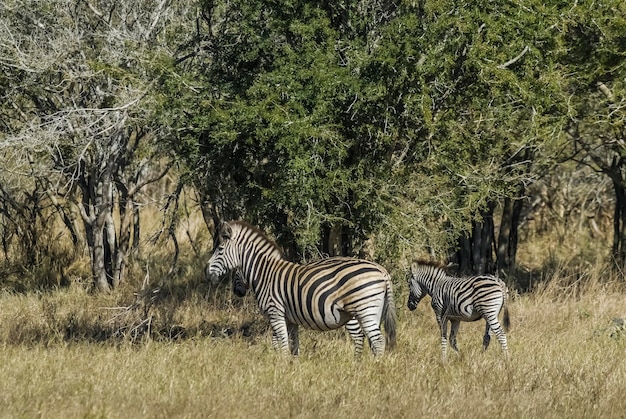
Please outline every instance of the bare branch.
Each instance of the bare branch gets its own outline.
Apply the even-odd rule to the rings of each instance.
[[[502,64],[497,66],[500,69],[504,69],[512,65],[518,61],[530,50],[528,46],[525,46],[521,53],[517,55],[517,56]]]

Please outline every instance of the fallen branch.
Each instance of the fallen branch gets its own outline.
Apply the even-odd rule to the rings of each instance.
[[[504,69],[512,65],[518,61],[530,50],[528,46],[525,46],[525,47],[520,54],[508,61],[498,66],[499,69]]]
[[[135,295],[136,299],[131,305],[119,307],[107,307],[104,309],[120,311],[109,319],[109,323],[115,323],[120,324],[117,329],[116,334],[124,336],[129,336],[133,341],[145,335],[149,337],[153,317],[150,311],[161,290],[161,286],[151,287],[150,285],[148,268],[146,265],[146,274],[141,289]],[[140,312],[143,312],[138,316],[136,314]]]

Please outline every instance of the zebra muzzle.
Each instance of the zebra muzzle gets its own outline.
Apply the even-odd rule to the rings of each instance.
[[[247,292],[247,289],[245,285],[240,281],[236,279],[235,280],[233,284],[233,292],[236,296],[241,298],[245,296]]]
[[[220,281],[221,277],[222,276],[217,273],[211,270],[207,269],[205,274],[206,278],[210,281],[212,285],[217,285]]]

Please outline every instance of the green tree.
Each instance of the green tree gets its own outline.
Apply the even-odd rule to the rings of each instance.
[[[615,205],[613,217],[613,233],[612,256],[617,266],[622,267],[626,264],[626,109],[626,5],[619,1],[591,2],[583,1],[568,9],[559,28],[561,32],[564,49],[561,59],[564,75],[563,85],[568,95],[567,124],[565,131],[570,141],[564,158],[570,158],[608,176],[612,183],[615,196]]]
[[[465,212],[460,221],[472,223],[463,227],[456,259],[462,269],[482,272],[496,267],[492,257],[492,248],[496,245],[497,266],[502,270],[513,265],[516,246],[516,221],[519,216],[525,185],[534,180],[533,165],[545,158],[543,150],[558,137],[551,133],[558,108],[555,98],[561,97],[552,52],[558,47],[554,25],[559,19],[559,8],[538,2],[513,3],[505,2],[458,6],[449,2],[425,2],[420,26],[424,28],[419,83],[423,89],[423,99],[428,107],[423,115],[428,130],[420,158],[427,163],[427,168],[432,174],[447,173],[444,189],[456,191],[451,207]],[[503,202],[500,235],[495,239],[493,219],[498,202]]]
[[[551,134],[555,104],[548,98],[561,94],[551,50],[557,48],[554,25],[559,19],[560,8],[535,2],[524,4],[459,5],[453,2],[292,2],[284,3],[250,2],[204,2],[199,35],[182,50],[179,65],[188,77],[197,80],[193,92],[173,82],[169,91],[182,94],[176,123],[189,165],[201,173],[199,187],[213,211],[211,219],[246,217],[273,230],[281,242],[306,257],[319,249],[327,253],[360,253],[369,238],[380,253],[390,258],[428,246],[441,255],[467,231],[474,252],[461,261],[477,271],[487,270],[493,242],[493,214],[498,202],[504,200],[509,233],[501,233],[503,268],[515,253],[515,222],[526,183],[533,181],[532,165],[555,136]]]

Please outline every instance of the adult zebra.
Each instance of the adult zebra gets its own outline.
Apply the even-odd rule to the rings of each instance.
[[[275,348],[283,352],[290,350],[295,356],[299,353],[298,326],[321,331],[333,330],[345,325],[355,344],[355,355],[360,355],[366,335],[375,356],[384,353],[386,344],[390,349],[395,345],[396,333],[396,319],[391,280],[390,276],[385,269],[376,263],[358,259],[339,257],[328,258],[302,265],[285,260],[277,245],[258,229],[242,221],[233,221],[222,224],[219,230],[216,245],[207,267],[210,276],[215,280],[226,272],[234,269],[238,271],[246,287],[252,288],[260,310],[269,319],[272,330],[272,341]],[[383,317],[387,339],[383,338],[380,327]]]
[[[493,331],[501,345],[504,352],[508,354],[507,337],[498,319],[498,314],[504,309],[503,323],[506,330],[510,327],[510,321],[508,309],[505,302],[508,298],[508,289],[503,281],[492,275],[479,275],[460,278],[448,275],[444,268],[430,262],[416,261],[411,264],[411,272],[409,280],[409,294],[407,306],[411,311],[415,310],[422,298],[427,294],[432,298],[431,305],[435,313],[441,334],[442,357],[445,361],[447,350],[447,321],[451,322],[450,337],[450,346],[458,352],[456,337],[461,321],[471,322],[483,318],[486,322],[485,334],[483,340],[483,348],[486,350],[490,342],[490,331]]]

